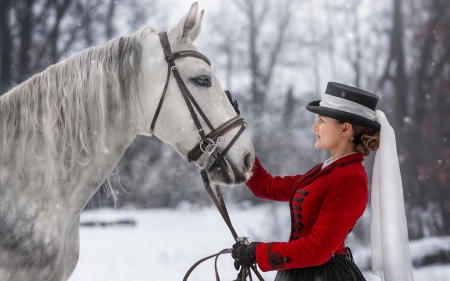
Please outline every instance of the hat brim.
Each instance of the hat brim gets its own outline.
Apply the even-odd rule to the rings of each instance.
[[[310,103],[306,107],[307,110],[317,114],[336,119],[340,121],[347,122],[354,125],[372,129],[379,131],[381,127],[381,125],[375,121],[373,121],[355,114],[326,107],[320,106],[321,99]]]

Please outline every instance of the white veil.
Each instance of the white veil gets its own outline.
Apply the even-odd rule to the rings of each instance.
[[[372,268],[373,273],[381,277],[381,281],[413,281],[408,235],[405,213],[402,183],[396,145],[395,134],[393,129],[388,122],[384,113],[380,110],[376,110],[376,120],[381,126],[379,148],[376,153],[373,171],[371,198],[371,211],[372,217],[370,231],[371,236]]]

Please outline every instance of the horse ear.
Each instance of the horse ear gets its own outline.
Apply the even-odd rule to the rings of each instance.
[[[185,19],[183,29],[182,38],[188,38],[193,30],[194,30],[197,22],[198,4],[196,1],[195,3],[193,3]]]
[[[191,41],[194,41],[196,39],[200,32],[202,23],[202,19],[204,14],[204,10],[202,10],[197,17],[196,22],[196,23],[190,34]]]

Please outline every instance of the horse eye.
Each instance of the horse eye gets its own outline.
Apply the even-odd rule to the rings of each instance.
[[[199,86],[206,87],[210,87],[211,85],[211,83],[208,77],[202,76],[203,77],[198,77],[193,79],[195,83],[199,85]]]

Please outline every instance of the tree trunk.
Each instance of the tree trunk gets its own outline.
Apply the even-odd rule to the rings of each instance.
[[[395,91],[395,110],[393,110],[393,125],[397,128],[401,128],[405,117],[407,117],[407,104],[408,106],[407,95],[408,90],[407,85],[407,81],[405,71],[405,53],[403,44],[404,38],[403,13],[402,10],[402,0],[394,0],[393,15],[393,29],[391,35],[391,52],[392,56],[395,60],[395,78],[393,82]]]
[[[19,37],[20,41],[19,55],[18,70],[18,83],[20,83],[28,78],[33,72],[29,69],[30,61],[30,50],[32,46],[32,37],[34,26],[34,22],[33,7],[35,0],[26,0],[22,2],[16,2],[16,11],[17,19],[20,25]]]
[[[114,14],[116,6],[115,4],[116,0],[110,0],[109,6],[108,8],[108,12],[106,16],[106,22],[105,20],[106,28],[106,35],[108,40],[113,38],[115,31],[113,23]]]
[[[291,85],[286,95],[286,99],[284,115],[284,123],[286,127],[288,135],[292,134],[293,124],[294,112],[296,104],[296,101],[293,95],[293,89]]]
[[[51,42],[51,49],[50,54],[51,64],[56,63],[60,57],[60,53],[58,51],[58,43],[60,31],[60,28],[61,22],[67,10],[71,4],[71,0],[62,0],[61,4],[58,0],[56,0],[55,7],[56,13],[55,17],[55,21],[52,28],[48,38],[49,42]]]
[[[449,12],[447,1],[439,0],[433,0],[429,7],[430,20],[425,23],[423,29],[419,33],[423,39],[419,41],[419,47],[420,53],[418,67],[413,76],[410,83],[414,85],[414,106],[412,111],[411,126],[407,126],[402,136],[402,141],[406,145],[402,147],[407,153],[405,159],[405,171],[407,176],[404,185],[411,196],[409,200],[410,205],[418,207],[431,213],[433,221],[429,222],[432,227],[431,236],[450,232],[450,200],[448,200],[448,181],[444,176],[450,172],[447,164],[441,161],[450,161],[445,157],[448,144],[444,143],[446,123],[450,121],[448,112],[449,108],[447,99],[450,95],[450,89],[441,86],[447,78],[442,76],[443,64],[449,65],[450,47],[442,48],[438,41],[450,43],[450,24],[448,20]],[[414,238],[421,238],[425,233],[416,233]],[[441,31],[447,29],[447,31],[437,35],[436,30]]]
[[[12,45],[11,34],[9,22],[9,16],[11,5],[11,0],[1,0],[0,5],[0,95],[7,91],[10,86],[12,81],[11,72],[11,67],[12,59],[11,55]]]

